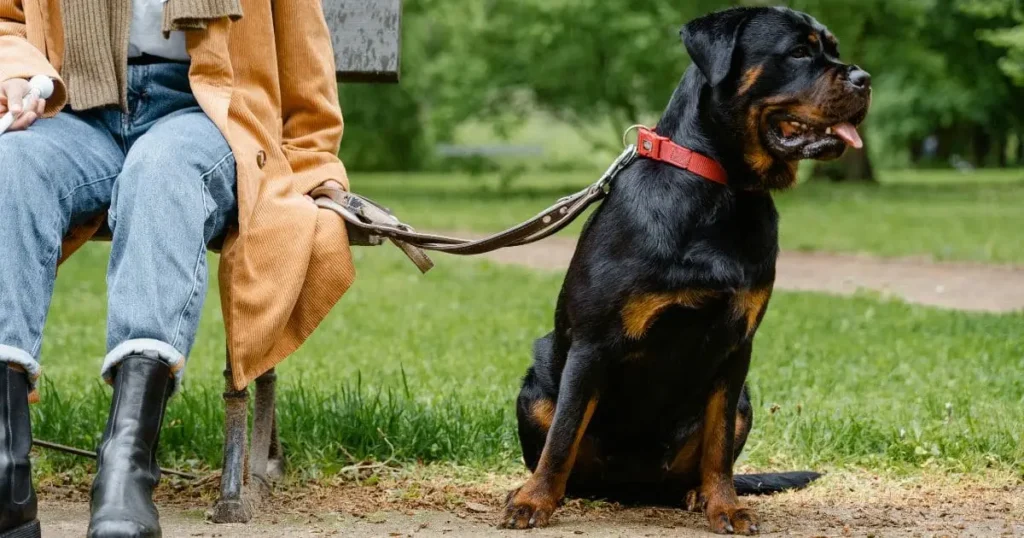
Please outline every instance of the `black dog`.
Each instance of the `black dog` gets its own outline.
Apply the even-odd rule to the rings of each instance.
[[[544,527],[565,494],[702,506],[715,533],[757,533],[755,514],[738,504],[737,493],[771,492],[804,486],[819,475],[812,472],[733,476],[732,468],[752,426],[752,409],[745,385],[754,336],[772,294],[777,253],[777,214],[770,191],[793,186],[798,160],[837,158],[849,147],[863,144],[855,128],[865,118],[870,102],[870,77],[863,69],[840,62],[836,38],[811,16],[783,8],[734,8],[691,21],[681,32],[692,62],[654,132],[720,163],[726,186],[674,165],[648,158],[635,161],[614,180],[612,192],[586,225],[557,302],[554,331],[536,342],[533,365],[526,374],[517,407],[523,456],[533,475],[524,486],[510,494],[502,526],[513,528]]]

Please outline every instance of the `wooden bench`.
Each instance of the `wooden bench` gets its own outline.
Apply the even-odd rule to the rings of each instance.
[[[269,493],[271,483],[283,474],[283,451],[278,438],[275,407],[276,373],[271,370],[256,380],[254,415],[251,441],[248,432],[249,389],[237,390],[233,387],[230,360],[226,360],[225,420],[225,431],[220,496],[213,510],[213,521],[217,523],[246,523]],[[339,83],[397,83],[399,79],[401,32],[402,0],[322,0],[326,20],[330,29],[337,70],[336,76]],[[110,229],[102,229],[95,239],[110,239]]]

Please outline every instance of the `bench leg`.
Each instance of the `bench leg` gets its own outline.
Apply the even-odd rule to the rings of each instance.
[[[230,361],[225,371],[226,389],[224,394],[225,406],[225,433],[220,498],[214,507],[213,518],[214,523],[247,523],[251,518],[252,512],[244,497],[244,488],[247,456],[246,451],[248,412],[248,389],[237,391],[233,389]]]
[[[272,423],[272,428],[270,449],[268,457],[267,477],[273,480],[277,480],[283,477],[285,469],[284,452],[278,434],[278,425],[275,413]]]
[[[255,477],[268,483],[271,478],[268,464],[276,439],[275,396],[276,374],[273,369],[257,378],[251,453],[251,473]]]

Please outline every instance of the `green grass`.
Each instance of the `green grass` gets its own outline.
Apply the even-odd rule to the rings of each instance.
[[[868,186],[807,183],[776,197],[781,215],[781,240],[783,248],[865,253],[887,256],[925,256],[935,259],[995,263],[1024,263],[1024,169],[963,174],[953,171],[912,171],[882,172],[882,185]],[[499,178],[488,176],[477,177],[434,175],[401,176],[353,174],[353,189],[393,209],[405,222],[422,229],[488,232],[500,230],[533,216],[561,196],[571,193],[596,180],[601,171],[590,173],[530,174],[514,182],[510,188],[501,188]],[[578,233],[581,223],[575,223],[567,233]]]
[[[531,340],[548,330],[560,277],[482,262],[438,257],[439,267],[422,277],[393,249],[358,249],[359,281],[311,340],[281,368],[280,422],[291,468],[303,476],[328,476],[355,457],[390,458],[405,462],[451,462],[489,468],[507,468],[519,461],[512,406],[519,379],[528,365]],[[806,293],[778,293],[759,334],[751,379],[757,416],[745,461],[760,467],[832,467],[853,466],[904,471],[924,466],[973,472],[991,468],[1024,473],[1024,340],[1021,336],[1024,314],[999,316],[956,313],[881,301],[874,297],[838,298]],[[42,403],[33,408],[37,437],[84,447],[96,446],[109,403],[109,390],[96,380],[103,350],[104,270],[108,246],[91,244],[62,268],[43,352],[45,379]],[[209,469],[220,463],[223,336],[217,298],[210,296],[182,395],[171,404],[162,441],[164,463]],[[82,468],[82,462],[46,453],[37,466],[40,473]]]

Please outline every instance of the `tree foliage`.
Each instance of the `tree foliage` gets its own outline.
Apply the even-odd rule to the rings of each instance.
[[[998,27],[980,32],[979,37],[991,44],[1006,50],[1006,55],[999,60],[999,67],[1020,86],[1024,86],[1024,8],[1019,0],[964,0],[961,4],[962,11],[967,14],[995,21]]]
[[[408,146],[407,151],[423,151],[434,142],[451,140],[456,127],[468,121],[491,123],[500,132],[540,110],[573,127],[595,147],[617,146],[618,134],[629,124],[652,121],[660,114],[688,61],[678,33],[685,21],[715,9],[762,1],[680,0],[515,0],[406,0],[402,92],[356,91],[359,107],[379,108],[367,114],[377,122],[396,123],[395,136],[417,136],[422,141]],[[1023,158],[1024,122],[1024,18],[1019,0],[790,0],[787,5],[813,14],[839,36],[844,59],[860,64],[874,75],[875,99],[867,136],[871,156],[888,165],[929,161],[943,165],[957,154],[977,165],[1006,163],[1007,154]],[[401,122],[418,122],[421,127],[416,134],[396,127]],[[421,166],[430,159],[417,159],[406,166]],[[921,151],[927,144],[933,147],[931,154]]]

